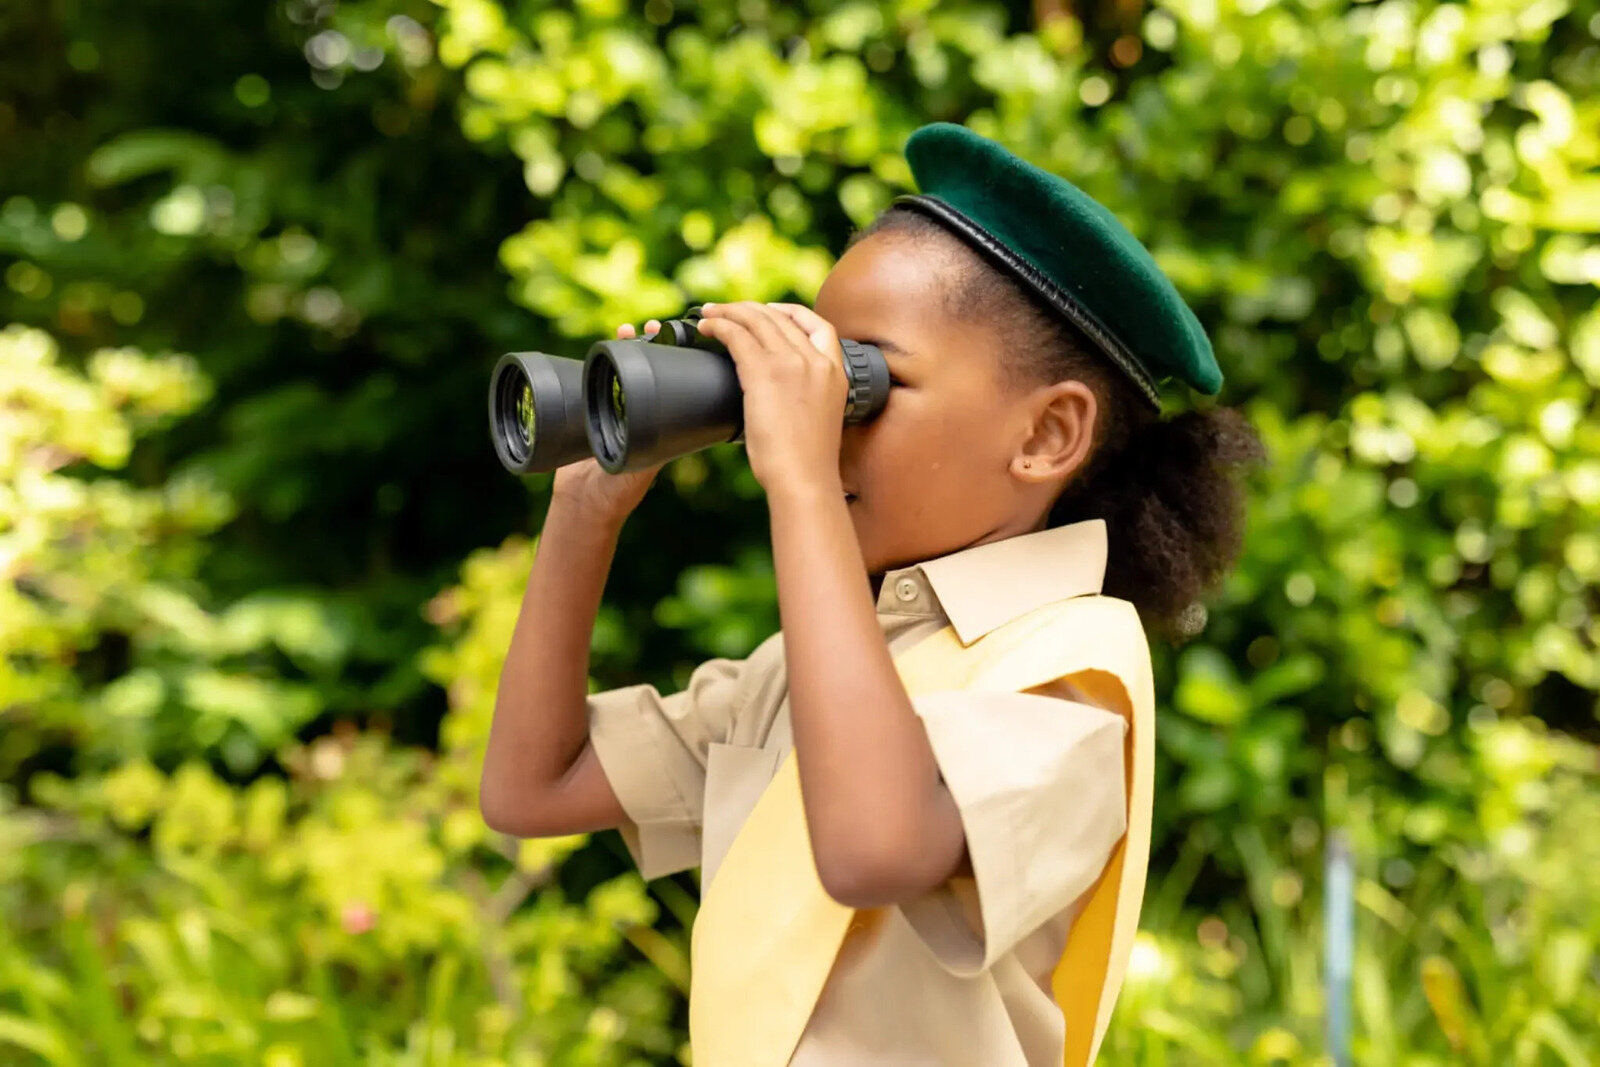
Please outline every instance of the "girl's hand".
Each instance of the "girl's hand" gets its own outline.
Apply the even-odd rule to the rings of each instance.
[[[575,508],[585,516],[608,526],[620,526],[641,501],[664,463],[632,472],[609,474],[593,456],[556,468],[551,507]],[[617,337],[629,340],[637,335],[631,323],[617,327]],[[659,322],[651,319],[646,325],[645,337],[651,336],[659,330]]]
[[[839,480],[839,458],[848,387],[841,346],[833,326],[810,309],[798,304],[743,302],[703,305],[699,331],[722,342],[734,360],[743,394],[746,449],[753,473],[769,495],[778,490],[835,486]]]

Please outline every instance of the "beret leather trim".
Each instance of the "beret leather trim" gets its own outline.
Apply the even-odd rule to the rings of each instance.
[[[933,218],[985,256],[998,267],[1022,283],[1048,305],[1075,325],[1135,384],[1146,401],[1159,412],[1160,396],[1156,382],[1124,343],[1081,303],[972,219],[940,198],[929,194],[904,194],[895,197],[890,204],[917,210]]]

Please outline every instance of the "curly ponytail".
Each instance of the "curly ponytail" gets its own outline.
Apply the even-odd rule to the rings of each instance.
[[[849,246],[873,233],[891,233],[940,244],[958,268],[945,293],[947,311],[958,320],[991,322],[1001,333],[1001,351],[1019,354],[1001,369],[1004,387],[1019,391],[1071,377],[1085,382],[1095,393],[1102,412],[1089,462],[1063,490],[1048,512],[1047,528],[1096,517],[1106,520],[1110,550],[1104,589],[1106,594],[1131,601],[1150,630],[1176,643],[1192,636],[1204,625],[1202,598],[1212,592],[1239,556],[1243,541],[1244,493],[1238,477],[1244,467],[1265,458],[1264,447],[1246,419],[1234,409],[1190,410],[1163,420],[1148,406],[1128,379],[1105,359],[1079,330],[925,214],[892,206],[851,237]]]

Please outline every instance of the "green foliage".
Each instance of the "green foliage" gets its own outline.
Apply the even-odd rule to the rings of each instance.
[[[431,738],[440,709],[414,664],[430,633],[416,606],[444,585],[468,550],[510,533],[527,513],[527,499],[494,463],[481,419],[483,379],[499,351],[549,343],[539,320],[506,299],[494,252],[528,197],[514,173],[482,157],[455,128],[450,74],[434,61],[425,3],[339,9],[359,48],[316,36],[333,5],[90,3],[8,5],[0,24],[0,277],[0,322],[26,323],[52,332],[73,364],[101,345],[192,353],[214,385],[214,397],[174,431],[146,439],[131,461],[130,478],[148,486],[180,472],[204,480],[233,498],[236,517],[211,533],[197,574],[206,610],[248,599],[337,633],[318,656],[278,662],[277,671],[307,691],[303,707],[322,722],[380,714],[412,741]],[[345,55],[342,74],[318,66],[330,48]]]
[[[1448,1064],[1588,1064],[1600,1055],[1596,970],[1600,931],[1592,904],[1600,890],[1594,749],[1521,723],[1475,728],[1468,737],[1473,760],[1493,786],[1466,815],[1479,828],[1478,842],[1426,855],[1401,891],[1390,890],[1374,862],[1358,873],[1354,1005],[1357,1029],[1353,1063],[1440,1066]],[[1260,1064],[1323,1064],[1325,990],[1320,979],[1322,895],[1304,877],[1305,866],[1273,858],[1258,830],[1242,820],[1229,831],[1246,862],[1246,893],[1198,921],[1182,907],[1208,843],[1192,838],[1165,878],[1153,882],[1127,982],[1104,1053],[1109,1063]],[[1316,850],[1312,835],[1300,834],[1292,853],[1309,858]]]
[[[1331,829],[1350,836],[1358,858],[1357,1062],[1576,1065],[1600,1058],[1596,712],[1600,683],[1600,183],[1600,10],[1592,0],[1165,3],[1084,9],[1081,19],[977,0],[773,4],[512,0],[286,2],[171,10],[162,4],[23,5],[1,15],[0,216],[0,374],[0,904],[0,1049],[46,1063],[622,1063],[678,1057],[692,879],[641,886],[610,839],[513,844],[483,828],[474,798],[495,686],[534,546],[519,529],[550,481],[506,479],[483,438],[483,380],[498,351],[578,352],[596,335],[703,300],[811,298],[845,239],[909,182],[899,146],[923,121],[963,121],[1077,183],[1128,221],[1208,325],[1229,385],[1266,439],[1273,461],[1254,484],[1247,554],[1188,647],[1162,651],[1156,850],[1138,956],[1106,1049],[1117,1064],[1322,1063],[1321,849]],[[675,460],[627,530],[595,634],[592,685],[680,684],[706,655],[742,656],[778,625],[764,508],[737,447]]]
[[[634,877],[601,884],[582,903],[568,900],[552,876],[576,841],[541,841],[518,847],[485,831],[470,796],[447,786],[423,753],[396,751],[380,736],[346,734],[285,751],[289,778],[263,777],[243,790],[230,787],[197,762],[168,775],[135,761],[104,777],[40,782],[40,806],[0,814],[10,859],[3,899],[8,920],[0,941],[0,1051],[0,1061],[22,1048],[51,1064],[237,1063],[446,1065],[543,1064],[622,1065],[641,1054],[672,1056],[682,1040],[670,1023],[675,1003],[654,967],[622,949],[635,939],[670,962],[683,952],[649,928],[656,909]]]
[[[324,629],[292,612],[247,602],[212,617],[179,588],[199,536],[232,514],[224,495],[176,479],[151,491],[66,474],[75,459],[120,466],[136,434],[194,406],[207,390],[190,359],[120,350],[95,353],[87,377],[61,367],[50,335],[13,326],[0,335],[0,408],[9,413],[0,442],[0,555],[8,569],[1,629],[7,749],[21,760],[52,744],[78,750],[77,777],[30,767],[28,806],[0,797],[0,1062],[23,1050],[45,1064],[239,1063],[259,1057],[268,1064],[625,1064],[635,1055],[674,1056],[683,1039],[671,1023],[677,1005],[663,976],[686,980],[683,940],[652,929],[657,910],[635,875],[604,881],[573,901],[555,881],[556,868],[582,839],[515,842],[487,831],[477,811],[475,789],[488,717],[457,716],[440,754],[393,745],[381,732],[343,729],[308,743],[283,743],[300,694],[270,673],[257,677],[228,665],[270,641],[285,654],[316,656]],[[164,772],[150,757],[205,752],[214,715],[250,746],[271,745],[286,773],[234,785],[193,757]],[[127,671],[103,686],[80,669],[79,654],[112,629],[128,635]],[[479,674],[498,669],[480,655]]]
[[[213,615],[200,606],[192,578],[202,539],[234,516],[233,504],[201,475],[178,476],[155,488],[140,488],[117,478],[75,476],[87,464],[113,471],[125,466],[136,439],[204,403],[211,387],[188,356],[151,357],[132,349],[101,349],[90,356],[85,375],[60,365],[56,340],[44,332],[12,325],[0,336],[0,502],[0,557],[7,580],[0,587],[0,704],[6,726],[0,744],[0,775],[10,778],[41,750],[60,746],[76,753],[84,767],[108,767],[131,757],[215,750],[241,768],[252,767],[315,712],[315,694],[270,670],[267,649],[310,663],[328,659],[339,638],[303,606],[252,597]],[[111,633],[126,640],[113,647]]]

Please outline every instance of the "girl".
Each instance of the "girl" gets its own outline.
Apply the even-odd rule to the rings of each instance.
[[[1197,629],[1198,604],[1237,557],[1243,520],[1237,468],[1260,456],[1259,442],[1238,414],[1221,408],[1160,420],[1155,380],[1171,374],[1210,394],[1222,383],[1203,330],[1136,239],[1086,194],[966,129],[941,122],[915,131],[905,150],[921,193],[901,198],[852,239],[810,308],[792,304],[704,304],[700,330],[726,344],[743,386],[748,461],[767,494],[782,628],[743,660],[708,659],[674,695],[643,684],[587,695],[588,642],[620,528],[660,468],[611,477],[591,459],[560,469],[502,676],[483,774],[480,806],[490,827],[524,837],[618,829],[646,879],[699,865],[709,905],[721,865],[760,868],[760,842],[739,834],[793,752],[814,873],[830,899],[857,911],[840,944],[826,946],[821,991],[800,1006],[795,1032],[708,1062],[694,1033],[698,1067],[873,1064],[1047,1065],[1099,1044],[1068,1030],[1049,983],[1074,921],[1128,829],[1126,717],[1105,694],[1070,679],[1022,692],[952,690],[911,695],[896,666],[917,643],[950,628],[963,649],[1044,606],[1100,594],[1132,603],[1148,629],[1172,637]],[[869,423],[842,425],[847,390],[838,337],[879,345],[893,374],[888,405]],[[1114,654],[1149,667],[1138,627]],[[758,984],[746,994],[757,1019],[770,1000]],[[740,1003],[716,1025],[736,1028]]]

